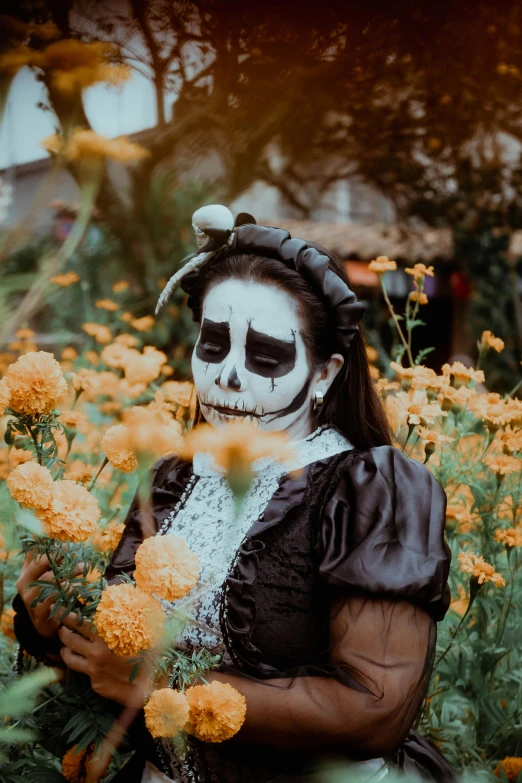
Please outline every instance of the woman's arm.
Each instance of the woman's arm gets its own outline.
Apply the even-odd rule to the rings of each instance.
[[[331,620],[332,644],[330,662],[343,668],[361,685],[361,690],[355,690],[332,678],[322,677],[297,677],[293,679],[258,682],[224,674],[212,674],[210,678],[228,682],[245,696],[247,703],[246,722],[234,740],[292,750],[342,747],[356,758],[368,758],[388,755],[396,749],[410,729],[423,697],[429,651],[434,622],[426,612],[409,602],[354,597],[340,599],[332,605]]]

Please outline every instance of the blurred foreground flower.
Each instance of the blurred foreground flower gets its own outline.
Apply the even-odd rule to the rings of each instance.
[[[516,783],[522,771],[522,758],[518,757],[506,757],[498,764],[494,771],[494,775],[500,779],[502,776],[502,772],[505,774],[509,783]]]
[[[491,581],[497,587],[505,587],[505,579],[499,573],[495,572],[493,566],[486,562],[483,557],[477,555],[472,552],[459,552],[458,559],[461,565],[461,570],[472,575],[480,585]]]
[[[380,256],[375,259],[371,261],[368,266],[369,270],[381,275],[389,271],[394,271],[397,269],[397,265],[395,261],[390,259],[386,256]]]
[[[171,738],[183,730],[189,718],[189,705],[185,694],[172,688],[164,688],[153,691],[144,709],[146,726],[153,738]]]
[[[128,582],[107,587],[103,592],[94,616],[93,621],[98,633],[116,655],[127,656],[133,656],[141,651],[150,649],[161,641],[163,629],[164,613],[159,601]]]
[[[41,351],[30,352],[20,357],[17,361],[10,365],[4,378],[10,393],[9,402],[9,407],[18,413],[31,416],[50,413],[64,401],[68,391],[67,384],[59,364],[51,353]]]
[[[163,536],[153,536],[148,538],[138,547],[135,557],[136,567],[134,577],[137,587],[162,599],[173,601],[181,598],[188,594],[195,585],[199,577],[199,558],[189,548],[184,539],[173,534]]]
[[[73,284],[79,281],[80,279],[79,275],[75,272],[71,271],[69,272],[55,275],[50,278],[50,282],[55,284],[61,287],[68,287]]]
[[[110,59],[116,52],[114,45],[97,41],[86,42],[75,39],[64,39],[52,43],[42,50],[32,52],[30,64],[39,68],[48,74],[52,86],[61,91],[67,93],[83,89],[100,82],[106,82],[115,86],[130,78],[130,70],[127,66],[111,64]]]
[[[191,460],[196,452],[209,452],[216,466],[224,472],[227,481],[237,501],[237,510],[239,510],[242,500],[248,491],[255,474],[254,462],[263,458],[271,458],[291,465],[294,455],[286,434],[266,432],[243,422],[232,422],[216,429],[208,424],[199,425],[187,435],[180,457]]]
[[[133,450],[131,434],[128,428],[123,425],[115,425],[108,429],[104,435],[101,444],[102,450],[113,467],[124,472],[133,472],[138,466],[138,461]]]
[[[197,685],[186,690],[186,696],[190,710],[190,716],[187,731],[201,741],[218,743],[229,739],[237,733],[243,724],[246,716],[246,701],[243,695],[233,688],[230,684],[214,681],[208,685]]]

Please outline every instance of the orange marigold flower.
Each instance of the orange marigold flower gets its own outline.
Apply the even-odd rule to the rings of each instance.
[[[96,323],[87,322],[82,325],[83,331],[90,336],[94,337],[99,344],[109,344],[112,340],[112,335],[111,330],[107,326]]]
[[[468,511],[461,506],[449,504],[446,509],[446,522],[449,529],[454,529],[458,524],[458,529],[460,533],[464,533],[468,532],[476,527],[476,522]]]
[[[504,453],[510,454],[514,452],[522,452],[522,429],[515,429],[508,425],[505,430],[500,435],[500,440],[502,444]]]
[[[67,361],[71,361],[75,360],[78,356],[78,352],[71,346],[66,346],[62,351],[61,355],[61,359]]]
[[[115,338],[115,343],[125,346],[129,348],[132,348],[136,346],[138,342],[137,338],[127,333],[122,333]]]
[[[416,263],[413,267],[409,267],[405,268],[405,272],[413,277],[415,281],[416,281],[426,276],[434,277],[434,267],[432,266],[427,267],[422,263]]]
[[[20,328],[15,332],[15,337],[20,340],[27,340],[32,338],[35,336],[35,332],[31,329],[27,328]]]
[[[378,358],[378,354],[377,350],[373,347],[369,345],[366,345],[365,348],[366,354],[368,361],[372,363],[376,362]]]
[[[482,351],[486,352],[490,349],[492,349],[499,353],[503,350],[505,345],[503,340],[497,337],[489,330],[485,330],[482,334],[479,346]]]
[[[518,530],[514,528],[505,529],[497,528],[495,532],[495,540],[500,543],[504,543],[508,548],[521,547],[522,545],[522,530]]]
[[[8,458],[10,470],[12,470],[20,465],[34,460],[34,453],[28,450],[15,448],[10,448]]]
[[[108,366],[114,368],[123,368],[131,359],[134,354],[140,357],[140,353],[120,343],[114,342],[104,348],[101,353],[101,360]]]
[[[1,417],[9,406],[10,400],[10,389],[4,377],[0,381],[0,415]]]
[[[473,368],[467,367],[461,362],[457,361],[450,365],[446,362],[442,367],[442,371],[443,375],[450,377],[452,385],[457,389],[461,386],[468,386],[471,381],[483,383],[485,379],[484,372],[481,370],[474,370]]]
[[[126,312],[121,313],[119,316],[120,320],[124,321],[125,322],[130,323],[133,319],[132,313],[126,311]]]
[[[144,331],[142,332],[150,331],[154,327],[155,323],[154,317],[150,315],[147,315],[140,318],[135,318],[130,320],[131,325],[138,331]]]
[[[14,617],[15,613],[12,607],[4,610],[1,616],[0,621],[0,631],[3,636],[11,639],[16,642],[17,640],[14,630]]]
[[[190,711],[189,723],[187,725],[187,731],[201,741],[218,743],[227,740],[234,736],[244,723],[246,712],[246,698],[229,684],[216,681],[208,685],[197,685],[186,690],[186,696]]]
[[[130,432],[132,448],[136,455],[153,455],[157,457],[172,453],[179,453],[183,447],[183,443],[180,424],[174,420],[166,407],[155,402],[146,407],[142,406],[137,406],[127,409],[123,412],[123,422]]]
[[[91,364],[95,366],[98,365],[99,361],[99,357],[98,353],[94,350],[87,350],[84,355],[84,358]]]
[[[93,477],[93,467],[80,460],[74,460],[69,465],[67,470],[64,475],[64,478],[84,485],[90,483]]]
[[[158,378],[161,373],[162,366],[166,363],[167,359],[166,355],[162,352],[151,346],[146,346],[143,350],[143,354],[128,348],[124,366],[125,378],[128,384],[132,385],[141,384],[147,385]]]
[[[124,530],[124,526],[123,522],[113,520],[107,525],[96,532],[92,539],[93,546],[103,553],[115,550],[118,545]]]
[[[522,462],[518,459],[504,454],[500,455],[491,454],[485,457],[484,462],[487,466],[499,476],[503,476],[520,471],[522,467]]]
[[[95,305],[98,309],[103,309],[110,312],[116,312],[120,308],[119,304],[110,299],[99,299],[101,300],[96,300]]]
[[[146,726],[153,738],[170,738],[175,736],[179,731],[183,730],[189,718],[189,706],[185,693],[170,688],[154,690],[144,709]]]
[[[105,433],[102,439],[101,446],[102,450],[113,467],[124,472],[131,472],[138,467],[138,461],[133,450],[131,434],[128,428],[124,425],[119,424],[109,428]]]
[[[11,472],[7,479],[7,484],[12,497],[24,507],[41,511],[47,509],[51,506],[54,494],[54,484],[52,475],[48,469],[35,462],[31,461],[20,465]]]
[[[162,635],[164,618],[164,612],[158,600],[129,583],[122,583],[108,586],[103,592],[94,617],[94,624],[99,634],[109,647],[116,655],[127,656],[135,656],[139,651],[147,650],[159,643]]]
[[[49,507],[38,512],[38,516],[44,523],[50,537],[63,541],[84,542],[95,532],[101,513],[96,498],[83,486],[69,479],[54,482],[52,500]]]
[[[112,289],[114,293],[119,293],[128,290],[129,286],[128,282],[124,280],[123,280],[116,283],[112,286]]]
[[[183,407],[189,407],[192,400],[196,397],[194,384],[189,381],[180,382],[178,381],[166,381],[161,387],[161,391],[168,403],[175,403]]]
[[[10,365],[4,379],[10,391],[9,407],[18,412],[27,415],[49,414],[64,401],[68,391],[67,384],[59,364],[51,353],[40,351],[38,352],[29,352]]]
[[[506,757],[501,761],[500,761],[494,771],[495,776],[501,779],[501,768],[504,772],[509,782],[510,783],[516,783],[517,780],[522,769],[522,758],[518,757]]]
[[[200,571],[199,558],[189,548],[184,539],[173,534],[163,536],[148,537],[137,549],[135,557],[136,568],[134,574],[136,585],[148,593],[153,593],[162,599],[172,601],[182,598],[190,592],[198,580]]]
[[[68,287],[73,284],[79,281],[80,279],[79,275],[75,272],[71,271],[66,273],[54,275],[54,276],[50,278],[50,282],[55,284],[61,287]]]
[[[410,301],[418,302],[420,305],[424,305],[428,303],[428,297],[424,292],[414,291],[409,294]]]
[[[86,777],[88,765],[93,753],[87,748],[76,752],[77,744],[66,752],[62,760],[62,774],[68,783],[84,783]]]
[[[368,266],[369,270],[381,275],[389,271],[395,271],[397,268],[396,262],[390,259],[386,256],[379,256],[370,262]]]
[[[481,584],[492,581],[495,586],[500,587],[505,586],[505,579],[499,573],[495,572],[493,566],[485,561],[482,556],[478,556],[472,552],[461,552],[458,556],[461,566],[462,571],[470,574],[477,579],[478,583]]]
[[[68,411],[61,412],[60,417],[60,421],[67,427],[73,429],[79,429],[84,428],[88,423],[88,418],[86,414],[79,411],[70,410]]]
[[[166,364],[162,367],[161,372],[161,374],[165,376],[165,377],[169,377],[173,375],[174,374],[174,370],[170,365]]]

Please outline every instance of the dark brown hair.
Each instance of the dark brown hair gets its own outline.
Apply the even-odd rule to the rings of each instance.
[[[194,274],[187,276],[182,286],[189,294],[189,305],[192,309],[195,321],[200,322],[202,306],[205,295],[215,284],[231,278],[273,285],[291,295],[298,304],[303,340],[307,349],[309,362],[315,369],[325,365],[336,350],[335,326],[322,301],[313,291],[303,276],[280,261],[255,255],[233,254],[213,261]],[[362,327],[352,341],[343,366],[325,396],[324,404],[314,415],[315,426],[329,425],[338,429],[357,449],[364,450],[376,446],[392,444],[392,437],[385,412],[371,380],[363,333]],[[319,246],[310,244],[330,258],[330,268],[348,284],[348,280],[343,263],[330,252]]]

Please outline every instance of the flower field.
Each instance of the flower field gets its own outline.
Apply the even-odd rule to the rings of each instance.
[[[84,308],[75,333],[65,331],[39,346],[47,331],[34,323],[43,291],[50,295],[56,320],[87,297],[89,267],[80,253],[108,165],[124,166],[147,161],[148,151],[125,138],[108,139],[77,123],[83,90],[97,83],[117,84],[130,76],[108,44],[61,38],[53,24],[17,26],[13,22],[0,49],[0,122],[10,83],[20,68],[30,65],[45,81],[61,132],[43,141],[55,167],[71,167],[80,190],[80,205],[64,243],[46,249],[33,281],[14,308],[0,296],[0,332],[5,350],[0,354],[0,618],[0,783],[109,781],[133,753],[115,724],[111,700],[96,694],[85,674],[66,673],[57,650],[45,650],[39,663],[16,646],[12,604],[24,558],[47,557],[50,578],[30,585],[34,613],[50,614],[54,630],[73,613],[75,628],[94,629],[116,655],[130,659],[129,678],[138,681],[151,672],[161,686],[150,695],[144,691],[146,724],[154,738],[193,735],[208,743],[226,741],[238,731],[245,718],[245,699],[229,685],[205,679],[218,660],[205,651],[188,657],[175,649],[182,616],[165,617],[160,600],[175,601],[190,594],[199,577],[199,560],[181,538],[148,538],[137,550],[135,575],[108,585],[106,568],[123,532],[123,522],[134,497],[145,527],[151,524],[149,501],[152,465],[168,454],[189,458],[198,450],[209,450],[226,475],[239,507],[254,475],[253,463],[267,454],[291,464],[291,449],[283,438],[233,425],[219,431],[193,426],[197,400],[185,369],[191,336],[176,303],[157,321],[150,313],[163,282],[159,273],[139,291],[131,274],[104,283],[103,294]],[[398,265],[383,255],[369,265],[379,277],[397,345],[390,363],[370,344],[366,345],[373,379],[388,414],[399,450],[426,464],[447,492],[446,536],[452,553],[450,610],[440,624],[434,671],[415,727],[470,779],[522,782],[522,380],[506,395],[488,392],[487,357],[503,351],[503,341],[486,330],[477,345],[475,367],[444,363],[439,372],[425,365],[431,346],[414,354],[412,334],[422,328],[422,308],[429,301],[423,287],[435,269],[420,263],[404,269],[415,284],[399,314],[392,305],[386,286]],[[28,227],[19,224],[13,231],[0,231],[0,261],[24,245]],[[176,345],[169,324],[176,321],[183,336]]]

